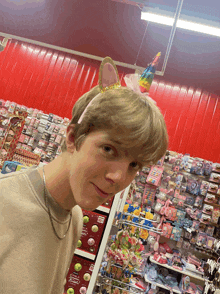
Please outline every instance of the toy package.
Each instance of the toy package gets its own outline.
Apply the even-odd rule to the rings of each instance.
[[[200,188],[200,195],[205,196],[206,196],[209,186],[209,182],[205,181],[202,181]]]
[[[218,189],[218,185],[213,183],[209,183],[209,185],[208,192],[215,193],[217,193]]]
[[[220,184],[220,174],[212,172],[210,176],[209,181],[214,182]]]
[[[209,177],[212,171],[213,167],[213,163],[210,161],[204,161],[203,171],[203,175],[206,177]]]
[[[203,212],[207,214],[212,214],[214,207],[212,205],[204,204],[203,207]]]
[[[200,193],[201,180],[196,178],[190,177],[188,177],[187,182],[186,192],[187,192],[194,195],[199,195]]]
[[[156,187],[152,186],[148,184],[146,184],[145,187],[142,199],[142,206],[153,206],[155,199],[156,191]]]
[[[181,237],[182,232],[182,228],[177,227],[173,227],[172,232],[170,238],[171,239],[177,241],[179,241]]]
[[[163,223],[162,232],[162,236],[167,237],[165,238],[170,238],[172,232],[173,226],[169,223]]]
[[[220,164],[218,163],[213,163],[212,167],[212,171],[215,172],[220,173]]]
[[[203,170],[204,164],[203,160],[195,159],[194,159],[192,163],[192,165],[190,169],[190,173],[198,175],[202,175],[203,174]]]
[[[194,206],[200,208],[201,208],[203,203],[203,197],[199,196],[197,196],[195,200]]]
[[[192,163],[192,159],[191,161],[190,156],[189,154],[185,154],[181,159],[181,161],[180,166],[181,170],[188,172],[190,172],[190,170]]]
[[[152,166],[146,181],[147,183],[152,184],[156,186],[158,186],[160,182],[163,172],[164,168],[161,166]]]
[[[176,221],[180,223],[183,222],[184,218],[185,220],[186,211],[181,210],[177,210],[176,217]]]

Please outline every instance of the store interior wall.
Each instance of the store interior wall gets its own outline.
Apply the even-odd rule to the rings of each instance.
[[[92,59],[76,56],[70,54],[15,40],[10,40],[8,45],[4,51],[0,53],[0,99],[12,101],[32,108],[36,108],[48,113],[53,113],[65,117],[71,118],[71,110],[74,104],[80,96],[98,83],[98,71],[100,62]],[[216,162],[220,162],[219,145],[220,147],[220,97],[214,94],[192,87],[165,81],[162,77],[155,77],[150,90],[150,96],[154,99],[164,115],[168,130],[170,141],[168,149],[182,153],[188,153],[194,157],[199,157]],[[133,71],[124,67],[119,68],[119,75],[123,85],[123,77],[126,73],[130,73]]]
[[[43,47],[14,40],[11,40],[6,48],[0,55],[0,95],[1,99],[12,101],[25,106],[42,110],[47,113],[53,113],[65,117],[71,118],[71,109],[79,97],[93,87],[98,84],[98,71],[100,63],[99,61],[77,56]],[[185,153],[216,162],[220,162],[219,145],[220,147],[220,99],[217,95],[200,90],[193,87],[187,87],[180,84],[174,84],[167,82],[161,78],[155,77],[150,90],[150,96],[154,99],[164,115],[168,130],[170,143],[169,144],[169,150]],[[123,78],[126,73],[131,73],[132,69],[119,68],[119,76],[124,86]]]

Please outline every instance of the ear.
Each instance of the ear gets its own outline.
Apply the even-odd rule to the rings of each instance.
[[[66,138],[66,143],[67,151],[73,153],[74,149],[75,151],[74,136],[74,132],[75,124],[71,124],[67,127]]]
[[[109,57],[105,57],[102,62],[100,66],[99,73],[99,87],[101,92],[104,92],[109,89],[113,89],[118,88],[121,86],[117,69],[115,63],[114,65],[114,61]]]

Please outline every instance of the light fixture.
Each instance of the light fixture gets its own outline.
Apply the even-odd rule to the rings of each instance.
[[[176,27],[178,28],[185,29],[201,33],[215,36],[220,37],[220,28],[210,25],[205,25],[200,23],[182,19],[178,19],[177,22]],[[172,26],[174,22],[174,18],[169,16],[164,15],[150,12],[141,12],[141,19],[151,22],[152,22],[165,25]]]

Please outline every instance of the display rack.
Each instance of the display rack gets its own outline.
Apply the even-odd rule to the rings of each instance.
[[[98,253],[96,258],[94,267],[89,285],[87,290],[87,294],[91,293],[92,294],[94,289],[98,274],[103,257],[104,253],[110,233],[114,219],[120,203],[121,198],[120,198],[122,194],[124,194],[123,199],[125,198],[129,190],[130,186],[128,186],[125,190],[125,192],[120,192],[115,195],[113,203],[109,213],[108,220],[106,224],[106,226],[102,239]]]
[[[186,275],[193,278],[198,280],[206,282],[205,281],[206,279],[204,278],[202,273],[196,272],[198,274],[193,274],[193,273],[187,270],[179,270],[173,267],[168,265],[169,264],[162,264],[154,260],[154,259],[151,255],[149,258],[151,262],[156,264],[158,265],[166,268],[177,272],[183,274],[181,275]]]
[[[95,293],[109,293],[113,290],[106,288],[102,289],[108,279],[109,286],[121,290],[132,285],[132,279],[126,284],[120,287],[120,281],[110,276],[115,273],[107,270],[109,261],[108,252],[110,250],[112,240],[117,240],[117,230],[122,229],[126,226],[134,226],[140,229],[148,230],[150,236],[156,238],[156,241],[169,244],[174,250],[174,254],[163,255],[170,260],[164,262],[154,258],[154,250],[161,257],[165,252],[160,253],[158,245],[151,247],[149,253],[145,256],[149,263],[149,267],[159,271],[164,268],[169,271],[169,275],[176,277],[176,281],[178,286],[172,287],[166,281],[163,285],[159,280],[149,279],[147,275],[140,274],[146,283],[150,284],[153,289],[157,287],[163,289],[176,293],[182,293],[184,279],[188,277],[191,284],[197,287],[198,293],[202,293],[202,288],[207,284],[214,285],[204,273],[200,260],[202,259],[206,260],[207,256],[217,260],[217,252],[219,247],[214,248],[214,240],[218,243],[219,236],[219,230],[218,232],[220,212],[213,211],[220,208],[220,165],[202,159],[194,158],[187,156],[189,161],[186,169],[181,170],[180,162],[183,155],[173,152],[171,156],[176,155],[176,162],[172,159],[168,162],[163,163],[163,173],[154,190],[149,187],[149,170],[145,169],[138,177],[137,181],[139,186],[134,189],[135,185],[127,194],[127,198],[128,202],[124,201],[117,213],[117,218],[114,223],[114,229],[113,236],[109,238],[109,243],[103,258],[103,265],[99,273],[99,279],[97,283],[100,291]],[[144,208],[152,210],[156,220],[150,220],[155,226],[145,226],[143,224],[146,218],[142,217],[146,213],[140,210]],[[173,229],[172,236],[167,237],[163,227],[163,223],[167,223],[174,228],[180,229],[181,234],[175,234]],[[138,195],[133,200],[136,204],[136,212],[127,213],[128,205],[134,195]],[[154,184],[157,180],[151,176],[154,174],[161,174],[162,167],[153,167],[150,171],[152,171],[150,179]],[[161,209],[155,208],[156,202],[159,198],[160,193],[161,200],[166,194],[166,200],[161,202]],[[215,195],[214,201],[206,201],[208,193]],[[190,265],[190,259],[187,252],[193,252],[195,258]],[[182,253],[185,258],[183,265],[176,265],[181,259]],[[189,239],[191,232],[195,232],[196,240]],[[183,220],[196,220],[195,224],[191,225]],[[188,250],[183,246],[183,241],[191,246]],[[188,209],[197,209],[195,215]],[[184,176],[188,180],[181,182]],[[179,253],[179,248],[183,248],[183,252]],[[116,267],[117,262],[110,265]],[[144,194],[148,191],[149,198]],[[196,253],[201,257],[196,259]],[[142,202],[137,204],[140,198]],[[156,219],[160,216],[160,222]],[[148,187],[144,186],[147,181]],[[198,229],[193,226],[199,225]],[[209,220],[204,219],[209,216]],[[154,224],[158,222],[158,227]],[[195,269],[198,265],[199,270]],[[205,240],[201,239],[203,235]]]

